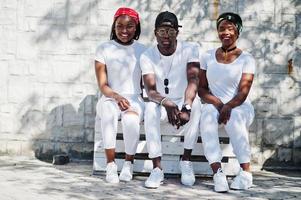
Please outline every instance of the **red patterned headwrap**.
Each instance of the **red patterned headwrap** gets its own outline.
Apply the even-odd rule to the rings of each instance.
[[[114,22],[116,19],[117,18],[122,15],[127,15],[134,19],[135,23],[138,24],[139,22],[139,14],[134,10],[130,8],[123,7],[119,8],[116,12],[114,16]]]

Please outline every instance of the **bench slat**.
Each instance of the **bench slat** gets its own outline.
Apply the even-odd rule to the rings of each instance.
[[[161,133],[164,133],[161,135],[172,135],[177,136],[184,135],[184,131],[181,128],[178,130],[175,128],[170,124],[166,122],[164,122],[160,124],[161,129]],[[228,136],[223,127],[221,125],[219,128],[219,136],[222,137],[228,137]],[[143,123],[141,123],[140,132],[140,134],[145,135],[145,131]],[[120,133],[122,133],[122,126],[120,122],[118,122],[117,132]]]
[[[162,144],[162,151],[164,154],[177,155],[182,155],[183,153],[183,143],[181,142],[167,142],[163,141]],[[230,157],[234,157],[234,156],[231,144],[221,144],[221,148],[224,156]],[[147,148],[146,141],[139,141],[136,153],[148,153]],[[197,143],[194,148],[192,152],[192,155],[204,155],[203,148],[201,143]],[[116,147],[115,151],[118,152],[124,152],[124,141],[122,140],[117,140],[116,143]],[[95,151],[99,153],[103,153],[105,151],[100,147],[98,147]]]

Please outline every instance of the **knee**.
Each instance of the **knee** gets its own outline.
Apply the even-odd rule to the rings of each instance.
[[[139,116],[139,113],[136,111],[128,110],[130,111],[125,111],[124,116],[130,116],[134,115],[135,116]]]
[[[122,120],[123,125],[130,126],[134,126],[139,125],[140,121],[140,118],[138,113],[136,112],[131,111],[127,111],[127,112],[123,114],[122,118],[121,122]]]

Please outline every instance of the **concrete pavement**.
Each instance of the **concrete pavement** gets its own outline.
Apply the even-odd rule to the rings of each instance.
[[[301,199],[301,172],[293,171],[279,172],[258,171],[254,172],[254,187],[247,191],[231,191],[227,193],[217,193],[213,192],[213,185],[212,178],[198,177],[196,183],[193,187],[186,187],[180,184],[180,179],[176,177],[167,178],[162,186],[157,189],[147,189],[143,186],[147,176],[135,176],[133,181],[129,183],[109,184],[104,181],[104,175],[92,175],[92,162],[72,162],[66,165],[53,165],[33,158],[23,157],[18,157],[0,156],[0,200],[67,200],[65,199],[80,200],[113,199],[197,199],[220,199],[224,200],[237,199],[252,199],[256,200],[271,199]]]

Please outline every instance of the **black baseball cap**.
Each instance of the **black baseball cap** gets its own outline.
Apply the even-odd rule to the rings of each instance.
[[[178,24],[178,20],[175,14],[168,11],[164,11],[164,12],[159,13],[156,19],[155,24],[155,28],[157,28],[161,26],[169,26],[174,28],[177,29],[182,26]]]

